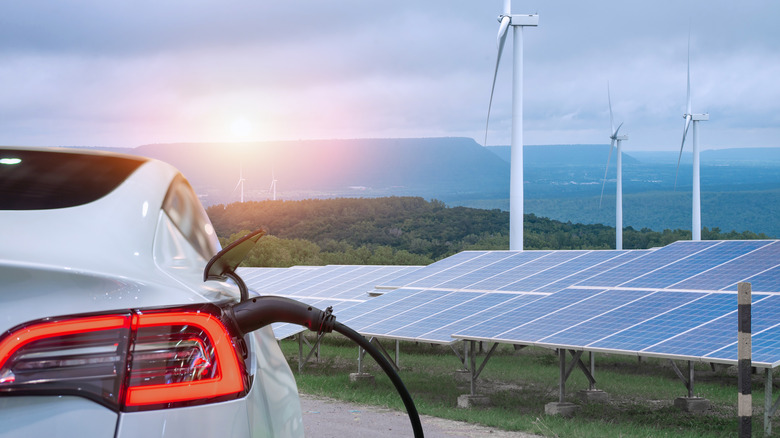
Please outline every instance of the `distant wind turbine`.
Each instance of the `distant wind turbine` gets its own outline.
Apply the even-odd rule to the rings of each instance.
[[[272,193],[272,198],[275,202],[276,196],[277,180],[273,171],[272,172],[272,179],[271,184],[269,188],[269,192]]]
[[[622,208],[622,154],[621,143],[628,140],[628,135],[619,136],[618,133],[623,123],[621,122],[616,129],[614,126],[613,113],[612,111],[610,91],[608,83],[608,100],[609,104],[611,133],[610,137],[611,143],[602,188],[599,206],[600,208],[603,199],[604,187],[606,180],[610,160],[613,148],[617,145],[617,177],[616,200],[616,250],[622,250],[622,231],[623,227]]]
[[[490,113],[499,65],[509,25],[513,27],[513,70],[512,93],[512,126],[510,156],[510,250],[523,250],[523,125],[523,102],[522,98],[523,86],[523,26],[538,26],[538,15],[516,14],[511,14],[511,0],[504,0],[504,13],[497,18],[500,24],[497,40],[497,55],[486,124],[485,145],[487,145],[487,136]]]
[[[237,184],[233,191],[234,193],[239,186],[241,187],[240,198],[240,202],[243,203],[244,201],[244,183],[245,179],[243,177],[242,172],[242,168],[240,168],[240,176]]]
[[[699,151],[697,131],[699,121],[705,121],[709,120],[709,114],[693,114],[691,100],[690,61],[690,36],[689,34],[688,45],[687,89],[687,102],[686,113],[682,116],[685,118],[685,122],[675,179],[675,191],[681,158],[688,129],[692,122],[693,127],[692,131],[693,167],[692,208],[692,240],[696,241],[701,240],[701,211],[700,188],[700,168]]]

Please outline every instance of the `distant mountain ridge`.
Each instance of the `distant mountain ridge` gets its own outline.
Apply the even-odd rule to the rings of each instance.
[[[271,198],[270,186],[272,178],[277,179],[277,199],[284,200],[348,197],[415,196],[444,201],[447,205],[507,210],[509,206],[509,146],[484,148],[470,138],[423,138],[419,139],[372,139],[235,143],[187,143],[146,145],[122,151],[167,161],[180,169],[191,182],[205,205],[234,203],[240,200],[239,174],[244,177],[244,200],[265,200]],[[524,188],[525,212],[565,222],[614,224],[616,169],[614,152],[604,180],[609,145],[550,145],[524,147]],[[705,227],[780,235],[780,152],[780,148],[752,148],[702,151],[702,222]],[[678,171],[676,151],[623,153],[624,226],[657,230],[669,228],[689,228],[691,181],[690,150],[686,150]]]
[[[508,197],[509,165],[470,138],[420,138],[416,139],[382,139],[318,140],[242,143],[187,143],[144,145],[134,149],[133,153],[169,162],[181,170],[200,194],[209,196],[203,200],[208,204],[238,201],[235,187],[241,174],[245,180],[244,185],[245,199],[268,199],[272,177],[277,180],[277,195],[283,199],[295,199],[321,197],[411,195],[442,199],[486,197],[499,198]]]

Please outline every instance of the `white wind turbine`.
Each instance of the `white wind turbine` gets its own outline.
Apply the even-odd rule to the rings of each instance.
[[[677,177],[685,141],[689,127],[693,121],[692,135],[693,169],[692,204],[692,240],[696,241],[701,240],[701,211],[700,188],[700,170],[699,151],[697,131],[699,121],[705,121],[709,120],[709,114],[693,114],[691,102],[690,67],[690,35],[688,41],[687,94],[687,102],[686,113],[682,116],[685,118],[685,122],[680,151],[678,158],[677,168],[675,180],[675,190],[677,183]]]
[[[269,192],[272,193],[272,198],[275,202],[276,198],[277,180],[273,171],[272,172],[272,179],[271,184],[269,188]]]
[[[240,202],[243,203],[244,201],[244,183],[245,179],[243,177],[242,172],[242,168],[240,168],[240,176],[237,184],[233,191],[234,193],[239,186],[241,187],[241,191]]]
[[[608,83],[608,100],[609,104],[611,133],[609,137],[611,141],[609,153],[602,188],[599,207],[601,207],[601,203],[603,199],[604,187],[606,180],[610,160],[613,148],[617,145],[616,161],[617,173],[616,204],[616,250],[622,250],[622,231],[623,227],[622,206],[622,154],[621,143],[628,140],[628,136],[625,135],[619,136],[618,133],[623,123],[621,122],[616,129],[614,126],[613,114],[611,106],[611,97]]]
[[[522,93],[523,89],[523,26],[538,26],[538,14],[511,14],[511,0],[504,0],[504,13],[497,18],[500,23],[497,41],[498,50],[491,92],[486,125],[485,146],[487,142],[487,131],[498,69],[509,25],[513,26],[513,70],[512,93],[512,125],[510,159],[510,250],[523,250],[523,244],[523,131],[522,123],[523,119]]]

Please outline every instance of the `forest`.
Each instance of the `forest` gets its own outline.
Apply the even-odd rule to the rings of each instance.
[[[255,201],[209,206],[207,211],[223,246],[253,230],[263,228],[267,233],[249,255],[243,266],[270,267],[286,267],[298,265],[355,264],[425,265],[465,250],[507,250],[509,246],[509,213],[498,209],[491,210],[463,207],[448,207],[441,201],[424,199],[420,197],[384,197],[380,198],[345,198],[286,201]],[[615,229],[601,224],[574,224],[526,214],[524,218],[524,250],[615,249]],[[624,249],[643,249],[663,246],[678,240],[691,239],[691,231],[681,229],[656,231],[645,228],[638,230],[628,227],[623,232]],[[767,235],[749,232],[722,232],[717,228],[703,228],[702,240],[767,239]]]

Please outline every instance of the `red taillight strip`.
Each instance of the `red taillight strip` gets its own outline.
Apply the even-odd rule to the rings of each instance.
[[[0,343],[0,367],[20,348],[29,343],[48,337],[69,335],[102,330],[126,328],[130,320],[129,315],[106,315],[44,322],[24,327],[14,332]]]
[[[214,378],[191,382],[128,387],[125,402],[125,406],[137,406],[178,402],[197,399],[216,397],[237,393],[244,390],[244,386],[241,367],[231,341],[231,337],[222,323],[213,315],[203,312],[195,312],[180,311],[176,312],[143,313],[133,318],[133,330],[143,327],[178,325],[192,325],[200,328],[208,335],[216,351],[218,371]]]

